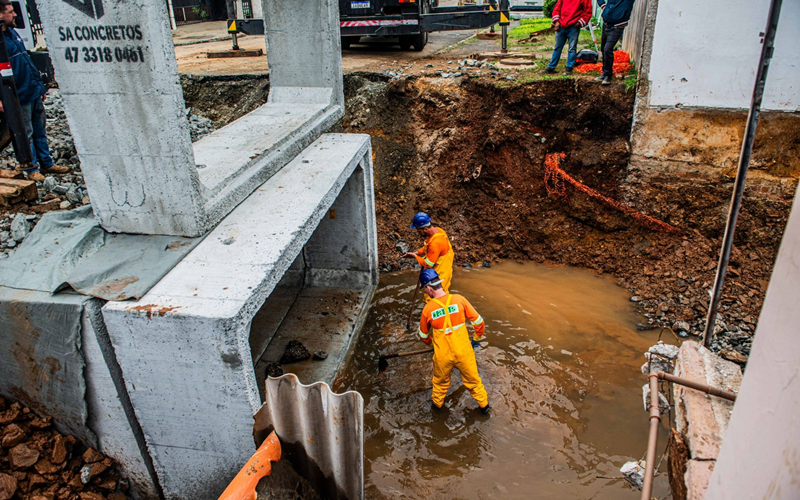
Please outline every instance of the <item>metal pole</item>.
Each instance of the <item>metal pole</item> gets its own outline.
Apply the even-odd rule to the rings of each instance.
[[[651,393],[650,398],[650,427],[646,457],[645,472],[643,483],[641,500],[651,500],[651,497],[654,475],[658,437],[658,429],[661,420],[660,411],[660,404],[658,396],[658,376],[655,372],[651,372],[649,376],[650,388]]]
[[[746,127],[727,222],[721,251],[707,316],[703,342],[704,346],[708,348],[713,340],[717,312],[734,238],[734,234],[741,206],[742,198],[760,111],[768,69],[773,53],[775,36],[781,8],[782,0],[771,0],[767,26],[765,33]]]
[[[226,3],[228,18],[233,20],[237,19],[236,10],[236,0],[226,0]],[[238,43],[238,36],[236,32],[231,33],[232,41],[232,50],[240,50]]]
[[[737,397],[737,394],[731,391],[722,389],[680,377],[661,371],[657,371],[656,374],[658,378],[676,384],[690,388],[711,395],[735,402]]]
[[[18,165],[21,170],[30,170],[33,166],[33,157],[26,129],[14,79],[6,46],[4,33],[0,32],[0,102],[2,102],[6,122],[11,133],[11,139]]]
[[[167,3],[170,21],[171,29],[173,30],[177,29],[177,26],[174,13],[173,1],[171,0],[167,0]]]
[[[501,53],[506,54],[507,54],[507,26],[503,25],[501,28],[502,38]]]

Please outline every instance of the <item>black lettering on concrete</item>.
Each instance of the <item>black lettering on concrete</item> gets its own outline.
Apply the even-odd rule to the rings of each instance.
[[[100,20],[104,14],[104,10],[102,0],[62,0],[67,4],[75,8],[89,17]]]

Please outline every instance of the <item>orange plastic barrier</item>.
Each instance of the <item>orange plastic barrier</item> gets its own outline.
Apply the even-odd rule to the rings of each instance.
[[[271,462],[276,462],[280,460],[281,454],[281,448],[280,443],[274,431],[267,438],[239,472],[219,498],[219,500],[257,500],[256,487],[259,481],[264,477],[270,475],[271,471]]]
[[[630,207],[603,195],[597,191],[576,180],[560,168],[560,160],[566,157],[565,153],[562,152],[558,153],[550,153],[546,155],[544,181],[548,194],[555,194],[566,199],[566,189],[565,180],[581,191],[594,198],[598,199],[615,208],[639,220],[646,226],[657,231],[672,233],[681,233],[681,230],[662,221],[641,213]]]
[[[627,52],[621,51],[614,51],[614,58],[613,71],[614,75],[622,75],[626,74],[631,70],[632,66],[630,62],[630,56]],[[580,64],[575,67],[575,71],[579,73],[598,72],[602,72],[602,63],[592,63],[588,64]]]

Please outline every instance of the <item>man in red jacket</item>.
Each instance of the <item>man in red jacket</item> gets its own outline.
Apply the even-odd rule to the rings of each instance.
[[[571,74],[576,61],[578,38],[580,29],[588,24],[592,14],[592,0],[558,0],[552,12],[552,25],[556,32],[554,49],[550,63],[544,70],[548,73],[555,73],[555,69],[560,59],[564,44],[569,40],[568,56],[565,70],[565,74]]]

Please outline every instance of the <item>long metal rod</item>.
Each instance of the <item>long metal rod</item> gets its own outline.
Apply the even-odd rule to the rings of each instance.
[[[669,374],[662,371],[657,371],[656,374],[658,378],[664,380],[693,389],[718,397],[735,402],[737,396],[734,392],[718,388],[712,386]]]
[[[662,371],[654,371],[649,374],[650,392],[650,429],[649,433],[641,500],[650,500],[651,496],[655,470],[655,457],[657,449],[658,433],[658,428],[660,424],[660,411],[658,393],[658,380],[661,379],[731,401],[736,401],[736,394],[732,392],[680,377],[675,376]]]
[[[773,53],[775,36],[781,8],[782,0],[771,0],[767,24],[761,53],[746,127],[740,155],[734,189],[728,215],[727,223],[707,316],[703,341],[704,347],[709,347],[713,339],[717,312],[734,239],[734,235],[742,200],[754,140],[769,66]]]
[[[654,474],[658,436],[658,430],[661,420],[658,387],[658,376],[654,371],[650,375],[650,427],[646,457],[645,472],[643,483],[641,500],[650,500],[651,496]]]

